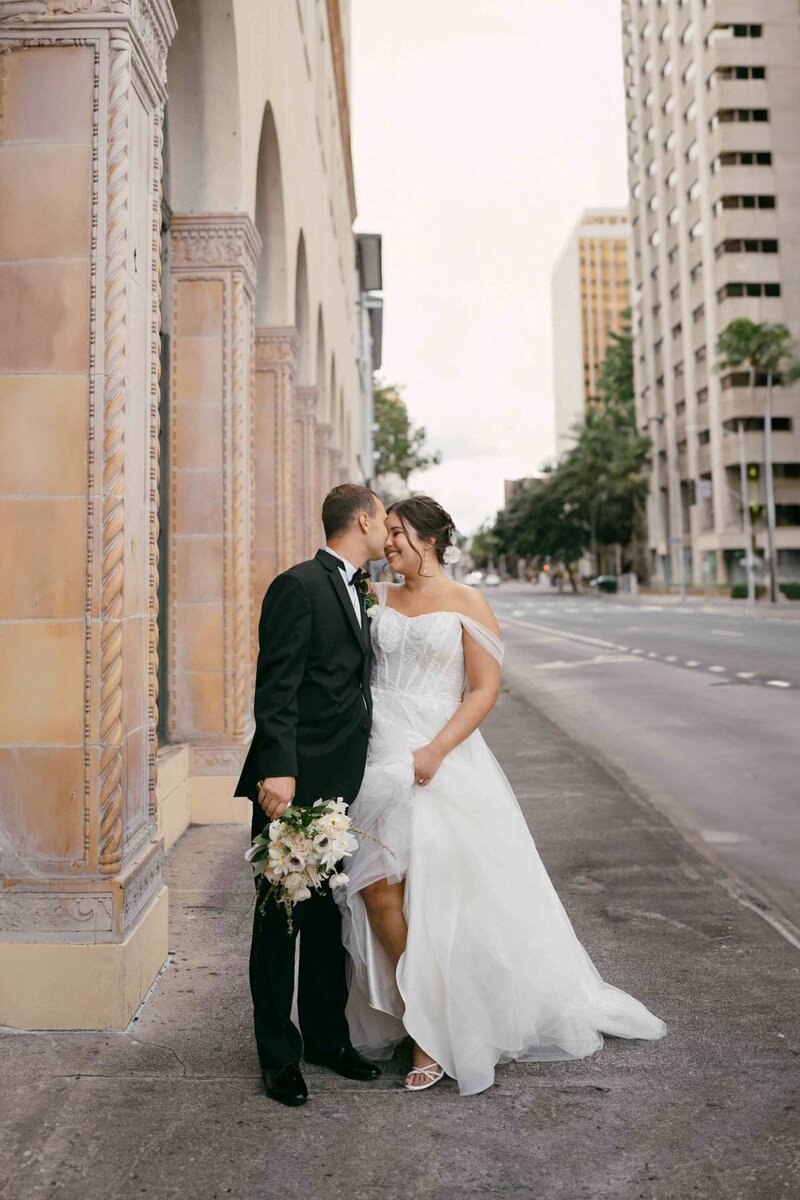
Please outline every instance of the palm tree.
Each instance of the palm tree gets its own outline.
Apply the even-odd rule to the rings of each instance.
[[[791,333],[786,325],[754,322],[746,318],[736,318],[720,334],[717,343],[717,371],[723,371],[746,367],[749,371],[752,407],[755,408],[755,390],[758,374],[767,375],[767,395],[764,424],[764,466],[765,472],[770,601],[777,601],[777,577],[775,543],[775,510],[772,459],[772,382],[789,383],[800,374]],[[744,458],[743,421],[737,421],[740,444],[740,464],[743,512],[747,544],[748,598],[753,599],[751,543],[752,535],[749,529],[749,510],[746,469]]]

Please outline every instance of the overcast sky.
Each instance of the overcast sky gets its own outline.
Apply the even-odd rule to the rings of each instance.
[[[619,0],[353,0],[353,144],[360,229],[383,233],[385,308],[384,369],[389,381],[401,384],[413,418],[427,427],[430,445],[443,453],[443,465],[411,479],[413,487],[430,491],[450,510],[461,532],[471,532],[502,505],[502,480],[536,472],[554,453],[550,291],[550,274],[568,233],[584,208],[626,204],[625,134]]]

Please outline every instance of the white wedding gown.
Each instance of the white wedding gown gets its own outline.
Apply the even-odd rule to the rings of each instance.
[[[387,584],[377,584],[380,604],[372,614],[374,720],[362,788],[350,809],[351,820],[390,850],[365,837],[346,868],[350,883],[336,892],[343,910],[343,935],[353,966],[347,1015],[354,1047],[373,1057],[387,1057],[406,1032],[457,1081],[462,1094],[476,1094],[492,1085],[497,1062],[583,1058],[603,1046],[602,1033],[628,1038],[661,1039],[667,1026],[632,996],[603,981],[578,939],[542,863],[510,785],[478,730],[448,755],[428,786],[415,786],[411,751],[430,742],[454,714],[466,686],[462,631],[502,662],[502,642],[479,622],[451,611],[408,617],[385,605]],[[381,878],[404,880],[408,943],[395,973],[368,920],[360,889]]]

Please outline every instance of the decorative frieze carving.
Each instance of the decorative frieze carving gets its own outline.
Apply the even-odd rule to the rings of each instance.
[[[234,269],[239,268],[244,271],[249,289],[254,287],[258,260],[261,252],[260,239],[248,215],[234,214],[182,214],[172,220],[172,264],[174,268],[189,267],[214,267]]]
[[[296,560],[293,498],[294,490],[294,448],[295,434],[292,416],[294,383],[299,347],[299,335],[293,327],[257,328],[255,339],[255,371],[268,372],[274,376],[274,392],[273,410],[269,415],[273,431],[274,458],[268,465],[259,460],[260,467],[268,472],[264,484],[274,490],[276,517],[275,544],[277,571],[285,570]],[[257,486],[260,471],[257,465]]]
[[[292,381],[296,365],[299,343],[298,334],[294,328],[288,327],[284,329],[260,329],[256,330],[255,349],[255,361],[256,371],[282,364],[290,369]]]
[[[27,27],[58,26],[60,20],[74,24],[77,17],[88,24],[106,24],[108,17],[128,18],[162,86],[166,81],[166,63],[168,49],[176,31],[176,24],[169,0],[0,0],[0,24],[7,25],[18,23]]]
[[[92,941],[113,933],[113,904],[111,893],[89,893],[67,894],[17,891],[4,896],[2,907],[2,935],[4,940],[27,940],[39,939]]]
[[[163,884],[165,863],[163,840],[157,844],[151,853],[133,868],[124,885],[121,925],[123,937]]]
[[[244,748],[238,747],[205,747],[191,746],[190,751],[190,764],[189,775],[194,776],[219,776],[238,775],[241,771],[244,759]]]

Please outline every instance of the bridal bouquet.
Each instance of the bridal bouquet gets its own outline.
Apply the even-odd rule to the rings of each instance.
[[[290,806],[281,818],[272,821],[265,832],[256,836],[244,857],[253,864],[257,877],[257,903],[262,916],[269,901],[273,898],[285,908],[290,935],[293,928],[292,914],[294,904],[310,898],[312,889],[319,890],[328,878],[333,889],[349,883],[347,875],[336,868],[338,864],[358,848],[358,842],[353,832],[345,801],[338,797],[334,800],[317,800],[312,807]]]

